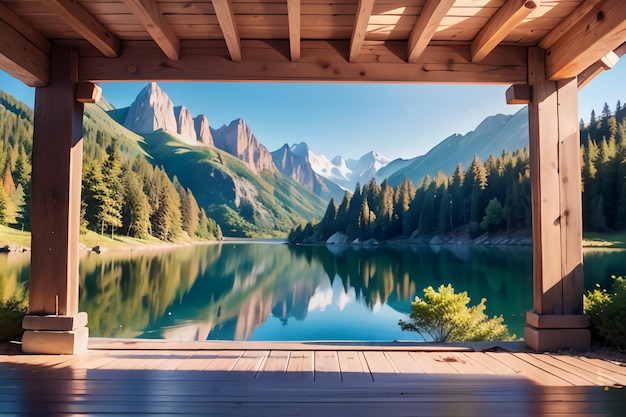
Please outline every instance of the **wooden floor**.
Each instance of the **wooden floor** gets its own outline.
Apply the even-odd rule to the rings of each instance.
[[[90,416],[109,415],[146,415],[285,416],[354,416],[358,417],[415,416],[626,416],[626,366],[620,362],[574,355],[498,351],[478,352],[460,348],[425,348],[417,346],[351,346],[340,344],[287,344],[271,343],[184,344],[116,343],[91,343],[89,353],[74,356],[0,355],[0,415]]]

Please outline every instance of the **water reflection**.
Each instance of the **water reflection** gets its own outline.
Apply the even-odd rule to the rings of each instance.
[[[218,245],[196,246],[153,252],[112,252],[85,256],[81,260],[80,308],[89,314],[91,336],[162,338],[177,340],[373,340],[418,339],[419,335],[400,331],[396,321],[410,311],[410,301],[427,286],[450,282],[459,291],[467,291],[475,302],[487,297],[487,315],[503,314],[511,330],[519,335],[523,332],[524,312],[532,307],[532,256],[530,248],[467,246],[384,246],[365,248],[342,246],[291,246],[263,243],[226,243]],[[27,255],[0,255],[0,299],[25,297],[29,266]],[[610,274],[624,274],[623,251],[585,251],[585,273],[588,288],[596,282],[608,283]]]

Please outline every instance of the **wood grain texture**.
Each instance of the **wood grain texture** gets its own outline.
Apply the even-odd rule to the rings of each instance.
[[[349,61],[352,62],[360,55],[362,45],[366,37],[368,24],[373,10],[374,0],[359,0],[352,34],[350,44]]]
[[[444,17],[455,2],[455,0],[427,0],[427,1],[408,39],[408,62],[416,62],[429,44]]]
[[[300,43],[301,39],[301,4],[300,0],[287,0],[288,21],[289,27],[289,39],[291,60],[295,62],[300,59],[301,51]]]
[[[220,26],[232,61],[237,62],[242,61],[241,43],[235,18],[230,1],[228,0],[212,0],[216,15]]]
[[[36,46],[6,23],[5,21],[0,20],[0,49],[0,69],[1,69],[14,77],[21,80],[27,85],[40,87],[47,85],[49,78],[49,57]]]
[[[130,9],[143,25],[148,32],[163,51],[168,58],[172,60],[178,60],[180,52],[180,40],[166,21],[158,8],[158,6],[154,0],[124,0],[125,5]]]

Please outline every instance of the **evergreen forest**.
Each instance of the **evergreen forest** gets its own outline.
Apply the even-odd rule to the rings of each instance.
[[[490,155],[485,162],[475,156],[467,171],[460,163],[449,176],[440,171],[435,177],[426,176],[417,186],[407,179],[396,187],[390,186],[385,179],[380,185],[373,179],[362,186],[358,184],[353,193],[346,192],[341,202],[329,201],[324,217],[318,222],[311,222],[298,226],[289,235],[290,243],[309,243],[324,242],[337,232],[342,234],[345,241],[351,242],[357,239],[361,242],[372,240],[381,241],[400,238],[409,239],[429,239],[434,236],[449,236],[457,232],[473,239],[485,233],[511,236],[515,234],[530,236],[531,216],[529,156],[527,147],[513,152],[503,152],[497,157]],[[580,121],[583,231],[609,233],[626,229],[626,108],[618,101],[614,111],[606,104],[598,117],[593,110],[589,122]]]
[[[85,108],[83,152],[81,224],[81,233],[90,230],[102,234],[119,234],[144,239],[152,236],[165,241],[172,241],[185,234],[193,238],[218,239],[222,236],[220,228],[199,206],[191,190],[182,186],[176,177],[170,178],[162,167],[153,166],[137,144],[102,121],[102,108],[88,104]],[[0,190],[0,223],[28,231],[30,222],[30,200],[31,158],[33,130],[33,112],[23,104],[0,90],[0,172],[4,183]]]

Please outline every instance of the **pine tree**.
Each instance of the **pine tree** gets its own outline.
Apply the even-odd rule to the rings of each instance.
[[[104,162],[101,169],[105,194],[103,197],[99,219],[101,223],[101,233],[103,233],[106,226],[110,226],[112,236],[116,227],[122,227],[122,207],[124,203],[124,194],[125,188],[122,179],[122,161],[118,149],[117,142],[113,141],[112,145],[107,149],[108,157]]]
[[[124,230],[127,235],[144,239],[149,236],[150,220],[151,208],[147,197],[143,191],[143,188],[137,175],[133,171],[126,170],[124,174],[125,196],[126,196],[124,204],[122,208],[122,214]]]

